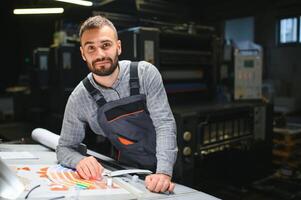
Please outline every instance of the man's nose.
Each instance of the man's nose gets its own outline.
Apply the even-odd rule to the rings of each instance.
[[[101,48],[97,48],[96,52],[97,56],[101,58],[105,57],[105,53],[103,49]]]

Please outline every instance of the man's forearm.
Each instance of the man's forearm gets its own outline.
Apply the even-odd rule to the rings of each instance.
[[[156,150],[157,164],[157,168],[156,172],[158,173],[162,173],[167,175],[172,176],[173,171],[173,167],[176,160],[177,154],[178,149],[177,148],[176,138],[175,131],[173,128],[166,130],[158,130],[157,137],[157,146]],[[171,124],[170,127],[173,127]]]
[[[65,167],[75,168],[78,162],[86,156],[84,156],[82,155],[74,149],[60,145],[58,145],[56,150],[57,152],[57,156],[58,162],[62,165],[67,166]]]

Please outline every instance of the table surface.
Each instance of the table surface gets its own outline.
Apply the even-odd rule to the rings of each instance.
[[[24,165],[28,164],[33,165],[53,165],[57,164],[57,161],[55,152],[48,148],[41,145],[23,144],[0,144],[0,151],[7,152],[13,152],[24,151],[32,153],[37,158],[35,159],[4,160],[6,164],[11,165]],[[135,182],[131,182],[131,185],[144,193],[138,197],[130,198],[131,199],[156,199],[177,200],[217,200],[217,198],[202,192],[190,188],[179,184],[177,184],[174,190],[174,194],[162,194],[154,193],[150,192],[145,188],[143,180],[139,179],[139,180]],[[99,196],[95,195],[96,196],[90,196],[88,197],[84,196],[80,196],[79,199],[99,199]],[[131,180],[132,175],[127,175],[122,178]],[[108,195],[105,197],[100,197],[103,199],[113,199]],[[116,199],[129,199],[129,197],[123,196],[124,197],[119,197]]]

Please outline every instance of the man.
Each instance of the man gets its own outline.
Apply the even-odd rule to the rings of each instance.
[[[87,157],[80,154],[77,149],[85,136],[85,129],[87,125],[97,134],[107,137],[118,151],[117,158],[121,163],[134,167],[153,170],[155,174],[148,175],[145,179],[145,185],[151,192],[158,192],[173,191],[174,185],[171,180],[174,165],[177,153],[175,120],[170,109],[160,74],[152,64],[142,61],[138,63],[127,61],[118,61],[118,57],[121,53],[121,42],[118,38],[114,25],[107,18],[96,16],[87,19],[81,26],[79,36],[81,45],[80,49],[82,57],[91,72],[74,90],[70,96],[66,106],[59,144],[57,148],[57,159],[64,166],[75,168],[81,177],[85,179],[95,179],[101,176],[103,169],[102,165],[93,156]]]

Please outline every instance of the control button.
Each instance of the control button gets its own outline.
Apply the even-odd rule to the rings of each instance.
[[[183,133],[183,137],[184,141],[189,142],[190,141],[192,137],[192,133],[188,131],[186,131]]]
[[[192,151],[190,147],[185,147],[183,150],[183,154],[184,156],[188,156],[191,155]]]

